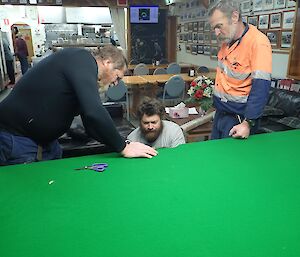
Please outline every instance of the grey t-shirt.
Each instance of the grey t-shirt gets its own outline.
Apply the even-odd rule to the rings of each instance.
[[[175,123],[170,121],[162,120],[163,125],[163,129],[161,133],[158,138],[154,142],[150,143],[146,141],[141,132],[140,127],[137,128],[128,135],[128,139],[131,141],[135,141],[143,143],[155,148],[173,148],[181,144],[185,144],[185,139],[182,131],[180,127],[180,126]]]

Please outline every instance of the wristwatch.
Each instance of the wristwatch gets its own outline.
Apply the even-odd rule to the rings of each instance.
[[[250,127],[254,127],[256,124],[256,120],[252,119],[249,119],[245,118],[245,121],[248,122],[249,126]]]

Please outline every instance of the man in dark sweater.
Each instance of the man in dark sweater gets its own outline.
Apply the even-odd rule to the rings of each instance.
[[[123,77],[127,67],[127,61],[120,50],[112,46],[106,46],[92,54],[84,49],[76,49],[68,48],[57,52],[44,59],[30,70],[21,78],[12,91],[0,104],[0,165],[5,165],[61,158],[61,149],[56,139],[68,130],[75,115],[80,114],[87,133],[92,137],[111,146],[116,152],[120,152],[125,157],[145,157],[150,158],[158,153],[153,148],[137,142],[126,144],[124,139],[119,134],[115,127],[113,122],[108,113],[102,105],[98,91],[98,78],[103,85],[116,84]]]
[[[28,59],[28,50],[26,42],[22,37],[22,35],[18,34],[16,37],[16,55],[18,58],[20,62],[22,75],[24,75],[27,71],[29,67]]]

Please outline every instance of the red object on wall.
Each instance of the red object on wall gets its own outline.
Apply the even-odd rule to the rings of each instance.
[[[127,6],[128,5],[128,1],[126,0],[117,0],[117,5],[120,6]]]
[[[4,24],[7,25],[9,25],[9,19],[5,18],[4,20]]]

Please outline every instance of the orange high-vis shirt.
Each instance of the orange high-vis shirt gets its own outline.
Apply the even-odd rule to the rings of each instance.
[[[261,79],[270,81],[272,68],[272,49],[269,40],[266,35],[257,30],[253,25],[249,25],[249,29],[244,36],[230,47],[226,44],[223,44],[218,54],[218,63],[214,95],[225,102],[228,101],[240,103],[246,103],[251,90],[253,79]]]

